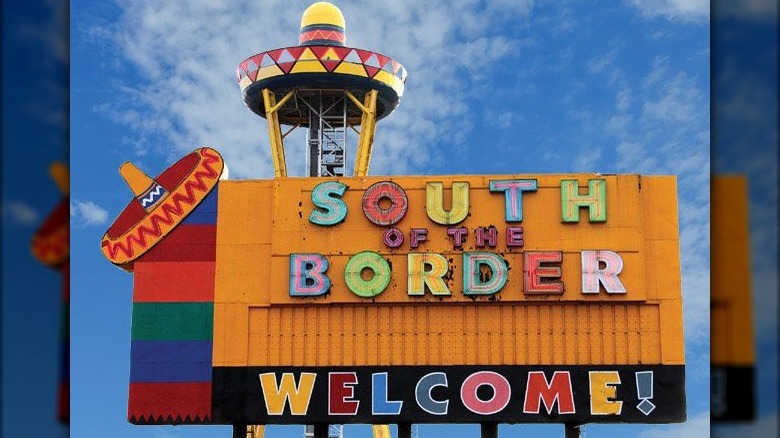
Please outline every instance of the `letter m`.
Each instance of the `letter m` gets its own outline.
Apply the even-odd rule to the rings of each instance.
[[[561,414],[575,414],[575,409],[569,371],[556,371],[553,375],[552,381],[548,382],[543,371],[530,371],[528,377],[523,412],[539,414],[540,408],[540,402],[543,402],[548,414],[552,413],[553,407],[556,401],[558,402],[558,412]]]

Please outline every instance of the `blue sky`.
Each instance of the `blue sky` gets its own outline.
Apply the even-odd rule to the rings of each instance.
[[[686,342],[688,423],[668,426],[586,426],[587,437],[616,436],[705,436],[709,434],[709,275],[710,72],[709,2],[692,0],[659,1],[535,2],[528,0],[482,1],[414,1],[381,0],[372,2],[336,1],[346,17],[347,45],[378,51],[402,62],[410,73],[400,108],[378,125],[370,174],[482,174],[579,172],[673,174],[678,178]],[[244,58],[266,50],[296,44],[300,17],[309,1],[215,2],[208,0],[189,1],[99,2],[80,0],[71,3],[71,41],[72,289],[72,432],[74,436],[229,436],[229,427],[139,427],[126,424],[132,276],[112,266],[99,252],[100,237],[131,197],[117,170],[122,161],[131,160],[153,176],[193,148],[208,144],[221,152],[230,168],[231,179],[272,177],[272,170],[265,123],[244,106],[235,79],[235,68]],[[420,436],[474,436],[478,426],[420,426]],[[303,141],[295,137],[288,140],[287,158],[292,174],[304,174]],[[562,426],[501,426],[502,434],[528,432],[540,436],[561,436]],[[266,436],[301,436],[300,428],[271,428]],[[347,437],[368,434],[367,429],[347,428]]]

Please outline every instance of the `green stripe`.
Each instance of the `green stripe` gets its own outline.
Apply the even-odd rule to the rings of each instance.
[[[131,340],[211,340],[213,336],[213,303],[199,303],[133,303],[133,310]]]

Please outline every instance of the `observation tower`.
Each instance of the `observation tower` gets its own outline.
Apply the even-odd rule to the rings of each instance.
[[[287,176],[284,141],[288,134],[298,127],[305,128],[307,133],[307,176],[335,177],[346,175],[346,146],[347,130],[351,129],[359,134],[353,176],[365,176],[368,171],[376,122],[390,114],[399,105],[404,89],[407,72],[399,62],[379,53],[346,46],[345,19],[339,8],[328,2],[317,2],[308,7],[301,18],[299,45],[271,50],[254,55],[241,62],[237,69],[237,79],[246,105],[254,112],[267,120],[274,167],[276,177]]]

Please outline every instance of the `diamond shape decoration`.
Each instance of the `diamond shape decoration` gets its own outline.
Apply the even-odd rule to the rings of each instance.
[[[637,405],[637,409],[639,409],[643,414],[647,416],[648,415],[654,410],[656,406],[653,403],[646,399],[644,399]]]

